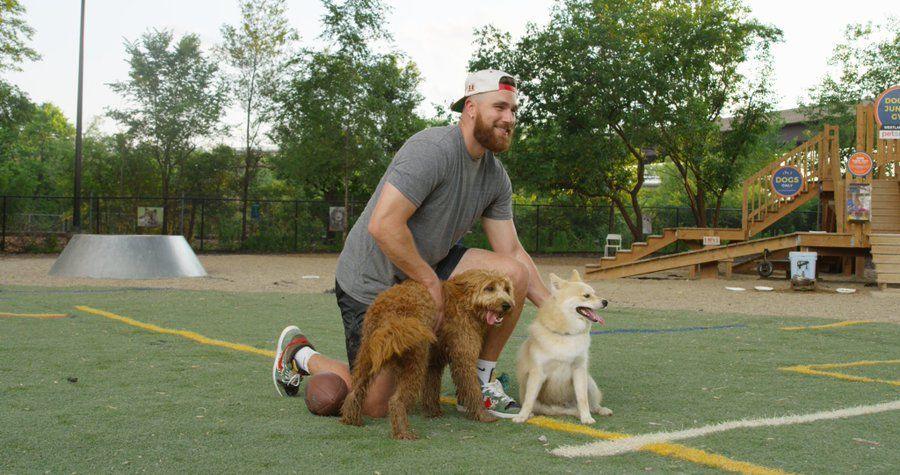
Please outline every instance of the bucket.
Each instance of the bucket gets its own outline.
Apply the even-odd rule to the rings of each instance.
[[[789,255],[791,281],[799,280],[815,281],[817,252],[790,252]]]

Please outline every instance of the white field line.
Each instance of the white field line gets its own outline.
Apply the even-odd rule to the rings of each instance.
[[[817,421],[852,417],[896,410],[900,409],[900,400],[865,406],[859,406],[830,411],[825,411],[802,415],[792,415],[780,417],[749,419],[725,422],[696,428],[677,431],[646,434],[613,441],[603,441],[591,443],[584,445],[562,446],[551,451],[554,455],[566,457],[595,457],[615,455],[636,451],[647,445],[682,440],[735,429],[789,425],[813,422]]]

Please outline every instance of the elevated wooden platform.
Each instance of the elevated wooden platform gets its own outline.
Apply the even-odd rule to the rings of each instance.
[[[892,284],[900,284],[900,234],[871,234],[869,237],[871,242],[872,258],[876,273],[876,281],[882,290]]]
[[[677,254],[647,259],[604,268],[587,268],[586,273],[594,278],[607,279],[644,274],[695,265],[700,265],[725,261],[731,262],[737,258],[759,254],[767,249],[771,251],[807,248],[814,250],[822,250],[860,247],[860,243],[850,234],[798,232],[786,235],[706,248]]]

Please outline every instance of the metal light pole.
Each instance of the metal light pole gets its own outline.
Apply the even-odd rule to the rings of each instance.
[[[80,35],[79,58],[78,84],[77,91],[77,107],[76,128],[75,149],[74,186],[73,233],[81,233],[81,189],[82,167],[82,107],[83,85],[84,32],[85,18],[85,0],[81,0],[81,12]]]

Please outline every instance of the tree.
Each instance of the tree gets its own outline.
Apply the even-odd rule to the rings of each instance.
[[[259,133],[261,127],[270,118],[272,94],[276,85],[282,78],[286,55],[292,42],[297,39],[297,34],[289,25],[285,15],[285,0],[272,0],[254,1],[246,0],[241,3],[242,21],[238,27],[227,25],[221,27],[224,43],[221,49],[229,66],[233,71],[231,77],[232,89],[245,115],[243,175],[241,180],[242,220],[241,242],[247,238],[247,208],[249,188],[259,168],[262,154],[258,152],[260,141]]]
[[[837,72],[828,75],[816,86],[809,90],[809,99],[800,107],[817,130],[824,123],[839,125],[842,156],[847,157],[855,151],[856,137],[855,105],[860,103],[872,101],[887,88],[900,84],[900,18],[892,17],[880,24],[851,24],[846,27],[844,41],[836,46],[828,63]]]
[[[19,134],[24,126],[33,114],[36,107],[24,92],[17,87],[0,79],[0,161],[12,159],[12,149],[17,143]]]
[[[384,29],[384,7],[376,0],[349,0],[340,4],[330,0],[325,0],[324,32],[322,36],[327,45],[322,51],[306,51],[295,58],[291,78],[278,93],[278,121],[271,136],[280,148],[280,155],[273,160],[281,176],[302,187],[313,189],[316,194],[331,202],[341,199],[347,207],[352,188],[364,195],[373,190],[390,157],[412,133],[424,127],[424,121],[415,114],[414,109],[422,100],[416,90],[419,80],[418,70],[398,53],[376,53],[371,47],[376,41],[391,39]]]
[[[33,36],[34,30],[25,21],[22,17],[25,13],[25,9],[18,0],[0,0],[0,72],[7,70],[17,71],[21,70],[20,64],[26,60],[36,60],[41,57],[36,51],[28,47],[26,43]]]
[[[131,102],[132,107],[109,111],[109,115],[127,127],[129,134],[137,140],[145,142],[152,152],[162,174],[162,196],[165,204],[170,195],[170,181],[196,147],[198,139],[216,134],[227,99],[225,85],[217,75],[218,66],[202,54],[199,37],[189,33],[175,43],[172,32],[154,30],[143,35],[137,42],[126,42],[126,50],[129,56],[130,71],[128,80],[111,84],[111,88]],[[168,207],[163,213],[163,231],[168,234]]]
[[[711,195],[719,208],[723,192],[735,182],[742,159],[768,122],[768,82],[758,79],[751,95],[742,97],[746,82],[738,70],[754,47],[764,52],[780,32],[744,18],[745,10],[738,0],[716,0],[697,2],[638,0],[562,0],[553,9],[550,22],[544,27],[530,26],[525,36],[513,46],[508,35],[491,28],[481,29],[471,68],[499,65],[520,77],[521,104],[519,141],[510,156],[510,167],[543,189],[570,192],[586,198],[608,199],[620,212],[636,241],[642,238],[640,197],[645,167],[654,160],[669,159],[675,164],[699,225],[706,225],[706,198]],[[731,134],[720,133],[720,119],[725,111],[738,111],[739,118]]]

